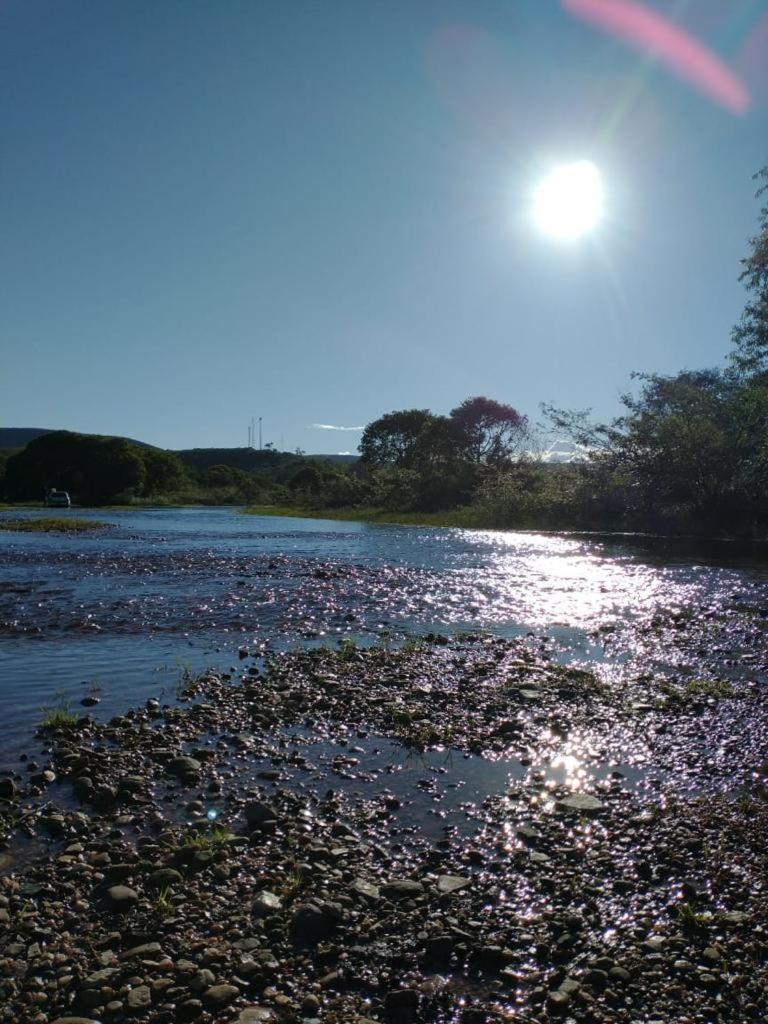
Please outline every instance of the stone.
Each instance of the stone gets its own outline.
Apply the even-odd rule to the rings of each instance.
[[[278,818],[278,812],[271,806],[262,801],[255,800],[248,802],[245,806],[243,811],[248,827],[251,829],[260,828],[265,822],[274,820]]]
[[[203,1006],[201,1001],[197,999],[189,999],[177,1005],[175,1017],[181,1024],[195,1020],[201,1016],[203,1012]]]
[[[100,1022],[91,1018],[87,1018],[78,1016],[69,1016],[57,1018],[50,1023],[52,1024],[100,1024]]]
[[[282,902],[280,898],[273,893],[266,890],[262,890],[256,896],[252,905],[251,911],[254,916],[259,917],[267,917],[277,912],[282,909]]]
[[[315,945],[332,934],[341,919],[342,913],[340,905],[328,902],[320,903],[305,903],[298,906],[294,912],[289,925],[289,936],[293,944],[300,947]]]
[[[148,985],[139,985],[128,992],[126,1000],[128,1011],[136,1013],[143,1012],[151,1007],[151,991]]]
[[[556,801],[555,806],[556,810],[565,813],[576,813],[588,816],[596,815],[604,810],[604,804],[598,799],[592,795],[577,793],[560,799]]]
[[[179,884],[183,881],[183,877],[178,870],[171,868],[161,868],[151,873],[147,879],[147,884],[150,888],[157,889],[161,889],[170,886]]]
[[[100,1022],[91,1018],[87,1018],[79,1016],[68,1016],[66,1017],[59,1017],[52,1021],[51,1024],[100,1024]]]
[[[116,885],[109,888],[107,892],[110,909],[116,912],[126,912],[138,903],[139,897],[136,891],[126,886],[120,885]]]
[[[199,775],[202,768],[201,762],[192,757],[184,756],[179,756],[171,759],[167,766],[167,772],[180,778]]]
[[[419,1001],[419,994],[417,990],[413,989],[400,989],[391,991],[385,997],[385,1009],[390,1013],[394,1012],[398,1013],[404,1010],[414,1011],[418,1007]]]
[[[380,896],[380,892],[379,887],[361,878],[355,878],[350,886],[350,891],[355,894],[362,896],[370,900],[378,900]]]
[[[271,1024],[277,1020],[273,1011],[265,1007],[251,1006],[242,1010],[237,1020],[237,1024]]]
[[[421,882],[409,879],[402,879],[398,880],[392,880],[381,887],[380,891],[382,896],[389,900],[397,900],[413,898],[423,894],[424,888]]]
[[[151,942],[133,947],[119,954],[119,960],[124,961],[141,958],[163,959],[164,954],[160,945],[158,942]]]
[[[442,875],[438,877],[437,887],[440,894],[451,894],[459,891],[471,885],[471,879],[465,876],[451,875]]]
[[[232,1003],[240,995],[240,990],[236,986],[229,984],[217,984],[209,988],[203,993],[202,998],[204,1005],[210,1010],[218,1011],[224,1009]]]
[[[119,974],[119,969],[107,967],[93,973],[83,980],[82,987],[87,989],[92,988],[97,988],[109,984],[112,978]]]
[[[0,780],[0,799],[9,800],[13,800],[17,795],[17,786],[13,779],[8,777],[2,777]]]

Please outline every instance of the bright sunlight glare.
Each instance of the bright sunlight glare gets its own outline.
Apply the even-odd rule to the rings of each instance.
[[[534,193],[533,218],[539,229],[550,236],[563,239],[575,239],[590,231],[601,221],[603,213],[603,188],[600,172],[592,162],[585,160],[561,165],[553,169],[539,184]]]

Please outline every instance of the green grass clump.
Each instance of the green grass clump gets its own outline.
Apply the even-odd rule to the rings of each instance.
[[[56,693],[57,703],[53,708],[42,707],[43,717],[39,728],[44,731],[52,731],[75,728],[79,717],[71,711],[71,703],[62,690]]]
[[[691,679],[679,687],[665,681],[661,684],[660,689],[669,705],[683,706],[712,698],[716,700],[726,699],[735,696],[735,692],[731,684],[723,680]]]
[[[213,825],[204,831],[200,829],[190,829],[185,836],[183,845],[215,850],[227,848],[235,837],[233,832],[221,825]]]
[[[9,519],[0,521],[0,529],[18,532],[79,533],[110,528],[112,524],[100,521],[59,517],[43,517],[31,519]]]

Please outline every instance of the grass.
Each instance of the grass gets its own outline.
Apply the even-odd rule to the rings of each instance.
[[[227,848],[236,835],[222,825],[213,825],[208,829],[190,829],[185,836],[183,845],[194,846],[204,849],[218,850]]]
[[[689,903],[684,903],[677,908],[677,916],[682,932],[689,934],[706,931],[709,922],[707,914],[697,913]]]
[[[397,704],[391,704],[386,709],[391,724],[392,736],[405,747],[421,752],[437,746],[450,746],[454,736],[453,727],[448,725],[437,727],[430,722],[422,718],[416,718],[411,711]]]
[[[405,525],[456,528],[479,528],[483,526],[477,510],[470,508],[462,508],[453,510],[436,512],[398,512],[379,508],[369,507],[330,509],[322,509],[283,505],[255,505],[244,509],[244,514],[263,516],[283,516],[359,522],[387,525]]]
[[[735,692],[731,684],[726,681],[721,680],[691,679],[679,687],[667,682],[662,682],[660,689],[668,704],[672,705],[683,706],[707,699],[721,700],[733,697]]]
[[[46,731],[52,731],[75,728],[79,717],[71,711],[71,703],[62,690],[56,692],[57,704],[52,708],[40,708],[44,716],[40,724],[40,729]]]
[[[171,886],[165,885],[159,890],[154,898],[154,906],[161,918],[165,918],[169,916],[173,913],[174,908],[170,898],[171,896]]]
[[[31,519],[10,519],[0,521],[0,529],[18,532],[34,532],[67,533],[71,534],[111,528],[113,524],[100,521],[59,517],[43,517]]]

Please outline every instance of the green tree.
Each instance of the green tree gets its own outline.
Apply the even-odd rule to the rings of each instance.
[[[757,234],[749,240],[750,252],[742,262],[743,269],[739,279],[745,284],[749,297],[742,315],[732,332],[732,340],[735,346],[732,358],[738,372],[748,375],[757,374],[768,371],[768,203],[764,203],[759,212]],[[760,184],[756,193],[758,199],[768,194],[768,166],[761,169],[754,177]]]
[[[432,418],[432,414],[426,408],[389,412],[368,425],[363,432],[359,446],[362,462],[371,468],[405,468],[412,464],[419,436],[425,426]]]
[[[143,492],[144,496],[149,497],[171,493],[178,489],[188,480],[186,470],[183,463],[174,453],[159,449],[143,448],[139,450],[144,465],[145,479]]]

